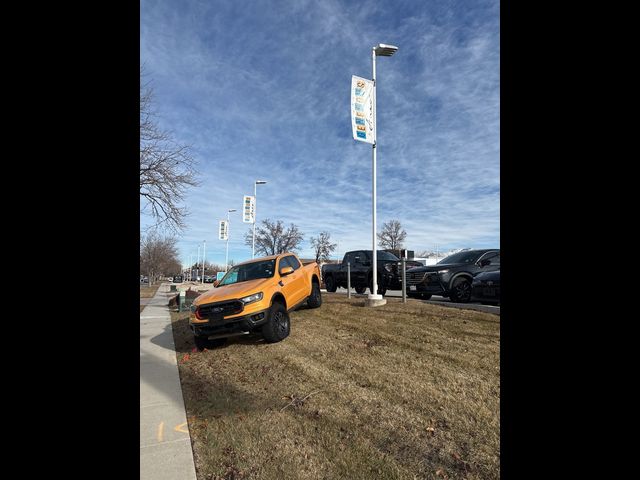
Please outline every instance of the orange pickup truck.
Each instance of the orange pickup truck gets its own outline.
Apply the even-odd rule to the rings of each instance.
[[[320,287],[320,271],[316,262],[303,265],[295,254],[288,253],[250,260],[232,267],[212,290],[204,293],[195,299],[191,307],[190,323],[196,346],[200,350],[222,345],[227,337],[260,331],[267,342],[272,343],[281,341],[289,335],[290,329],[289,312],[306,302],[310,308],[319,308],[322,302]]]

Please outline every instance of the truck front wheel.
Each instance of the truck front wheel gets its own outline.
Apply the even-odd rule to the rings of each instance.
[[[383,296],[386,294],[386,287],[382,285],[382,281],[381,277],[378,277],[377,282],[378,291],[377,293]],[[373,294],[373,286],[372,277],[370,277],[369,282],[369,289],[372,294]]]
[[[285,307],[281,302],[274,302],[269,311],[269,319],[262,329],[262,333],[266,342],[269,343],[275,343],[283,340],[290,334],[290,319]]]
[[[366,290],[366,287],[364,286],[359,286],[355,287],[356,294],[364,294]]]

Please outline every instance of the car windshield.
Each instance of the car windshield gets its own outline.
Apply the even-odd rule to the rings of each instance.
[[[397,258],[394,254],[384,251],[377,251],[377,260],[395,261],[399,261],[398,256]]]
[[[475,263],[480,256],[486,252],[468,251],[462,251],[449,256],[437,263],[440,264],[450,264],[461,263],[466,264]]]
[[[236,266],[230,269],[223,277],[218,286],[223,286],[256,279],[273,277],[275,270],[275,259],[249,263]]]

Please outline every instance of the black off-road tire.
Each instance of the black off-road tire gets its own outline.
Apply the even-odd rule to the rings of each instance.
[[[384,286],[382,286],[382,281],[380,277],[379,277],[377,282],[378,286],[378,291],[377,293],[383,296],[386,294],[387,288]],[[373,295],[373,288],[372,275],[369,279],[369,290]]]
[[[420,297],[423,300],[429,300],[432,296],[432,294],[421,294]]]
[[[319,284],[315,280],[312,284],[312,290],[310,295],[307,300],[307,304],[309,308],[319,308],[322,304],[322,298]]]
[[[289,336],[290,330],[290,320],[289,315],[284,305],[279,302],[274,302],[269,311],[269,319],[262,328],[262,333],[264,338],[267,343],[274,343],[279,342]]]
[[[367,287],[363,286],[354,287],[357,294],[364,294],[366,291]]]
[[[459,277],[454,281],[449,293],[450,301],[458,303],[468,303],[471,298],[471,285],[468,279],[464,277]]]
[[[327,292],[332,292],[330,293],[336,292],[337,288],[335,281],[332,276],[328,276],[325,280],[325,284]]]
[[[227,339],[225,338],[221,338],[209,340],[206,336],[194,336],[194,340],[197,350],[201,351],[205,349],[211,349],[222,346],[226,343]]]

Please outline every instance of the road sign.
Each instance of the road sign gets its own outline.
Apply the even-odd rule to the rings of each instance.
[[[220,220],[219,225],[219,240],[227,240],[228,238],[228,222],[225,220]]]
[[[351,113],[353,138],[358,141],[373,144],[375,137],[375,124],[373,112],[374,93],[375,91],[373,81],[357,76],[352,76],[351,95]]]
[[[255,223],[255,197],[246,195],[243,198],[243,223]]]

